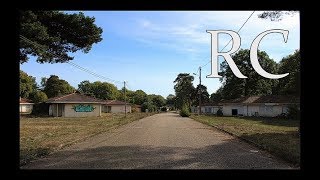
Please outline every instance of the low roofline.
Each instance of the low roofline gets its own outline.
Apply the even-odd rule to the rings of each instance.
[[[117,100],[107,100],[102,103],[104,105],[133,105],[130,103]]]
[[[100,103],[103,105],[109,106],[108,105],[110,106],[115,105],[128,105],[126,106],[130,105],[130,106],[132,105],[128,103],[126,104],[112,104],[104,103]]]
[[[222,105],[231,104],[235,104],[248,105],[263,104],[301,104],[299,103],[286,103],[272,102],[265,102],[263,103],[221,103]]]
[[[36,104],[34,103],[19,103],[22,104]]]
[[[56,104],[76,104],[74,103],[81,104],[104,104],[101,102],[81,102],[77,101],[79,102],[73,101],[75,102],[69,101],[71,102],[65,101],[50,101],[52,102],[47,102],[45,103]]]

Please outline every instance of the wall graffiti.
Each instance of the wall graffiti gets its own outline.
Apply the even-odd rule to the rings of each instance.
[[[73,111],[80,112],[90,112],[95,111],[93,110],[97,107],[94,107],[91,105],[77,104],[79,105],[73,105],[73,108],[71,108],[75,110]]]

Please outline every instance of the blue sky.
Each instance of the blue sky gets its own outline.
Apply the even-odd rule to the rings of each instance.
[[[174,94],[173,82],[179,73],[197,73],[198,67],[206,64],[210,61],[211,55],[211,36],[205,30],[232,30],[237,31],[253,11],[82,11],[88,16],[96,18],[96,24],[103,29],[102,41],[97,44],[94,44],[90,52],[86,54],[79,52],[72,54],[74,58],[73,62],[96,73],[108,78],[121,82],[126,81],[130,90],[136,90],[140,89],[144,91],[148,94],[159,94],[165,97],[170,94]],[[299,12],[293,16],[285,16],[282,21],[274,21],[260,19],[256,16],[262,12],[256,11],[239,33],[241,40],[241,49],[248,49],[256,36],[264,31],[272,29],[282,29],[289,30],[289,35],[287,43],[284,43],[282,35],[273,33],[266,36],[261,42],[259,49],[267,52],[272,59],[278,62],[284,57],[292,53],[299,48],[300,38],[300,27]],[[54,74],[67,81],[76,88],[81,81],[88,80],[91,82],[98,81],[106,81],[76,68],[66,63],[52,64],[41,64],[36,62],[32,56],[29,61],[21,65],[19,68],[35,78],[40,85],[41,77],[48,77]],[[215,78],[205,78],[211,72],[210,63],[202,68],[202,84],[207,86],[209,94],[215,92],[221,85],[219,79]],[[219,36],[219,45],[220,49],[224,47],[230,39],[226,34]],[[199,83],[198,76],[195,76],[194,86]],[[120,83],[114,83],[119,89],[124,86]],[[231,48],[232,42],[223,50],[226,51]]]

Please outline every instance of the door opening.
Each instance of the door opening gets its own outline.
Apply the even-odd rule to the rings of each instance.
[[[234,116],[238,115],[238,109],[232,109],[232,115]]]

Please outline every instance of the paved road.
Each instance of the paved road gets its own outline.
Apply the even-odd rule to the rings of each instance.
[[[106,133],[101,134],[57,152],[45,158],[34,161],[27,165],[22,167],[22,169],[86,169],[90,168],[99,169],[202,169],[286,169],[291,167],[273,158],[268,154],[259,150],[258,149],[214,128],[200,123],[188,118],[183,118],[174,113],[162,113],[139,120],[123,126]]]

